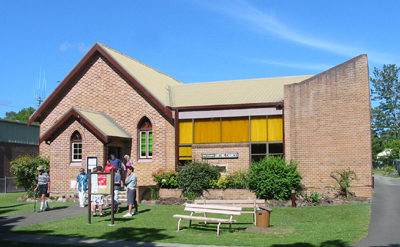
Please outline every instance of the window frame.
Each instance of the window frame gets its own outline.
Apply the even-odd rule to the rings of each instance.
[[[151,160],[153,157],[153,143],[154,145],[153,136],[153,130],[151,121],[146,117],[145,117],[139,122],[138,129],[138,137],[139,147],[138,149],[139,153],[138,157],[142,160]],[[142,143],[143,145],[143,140],[142,136],[143,132],[145,134],[144,139],[145,137],[145,142],[143,147]],[[146,155],[142,155],[143,152]],[[151,154],[150,151],[150,146],[151,148]],[[143,148],[144,147],[144,151]]]
[[[83,154],[82,149],[83,151],[82,139],[81,134],[77,131],[76,131],[72,134],[71,138],[70,147],[70,152],[71,158],[70,156],[71,163],[81,163],[83,158]],[[79,158],[75,159],[75,156],[80,156],[80,160]],[[79,145],[78,147],[74,147],[77,145]]]

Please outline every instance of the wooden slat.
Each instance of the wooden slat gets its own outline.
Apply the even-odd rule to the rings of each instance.
[[[209,209],[193,208],[189,208],[187,207],[183,210],[198,213],[211,213],[216,214],[233,215],[241,215],[241,211],[235,211],[219,210]]]
[[[242,208],[235,206],[216,205],[209,205],[191,204],[187,204],[186,207],[194,208],[209,209],[224,210],[237,211],[241,211],[242,209]]]
[[[174,218],[179,218],[192,220],[203,221],[221,222],[222,223],[231,223],[236,222],[236,220],[224,219],[214,218],[202,217],[198,216],[182,215],[173,215]]]
[[[209,200],[197,199],[193,202],[196,204],[205,204],[203,203],[210,204],[255,204],[253,203],[260,204],[265,204],[265,199],[261,199],[245,200],[242,199],[238,200]]]

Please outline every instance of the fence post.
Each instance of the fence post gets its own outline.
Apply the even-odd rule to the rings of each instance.
[[[5,186],[4,184],[5,188],[5,193],[7,193],[7,176],[5,176]]]

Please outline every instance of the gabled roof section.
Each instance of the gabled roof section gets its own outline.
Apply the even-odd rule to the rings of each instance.
[[[307,75],[305,76],[297,76],[285,77],[269,78],[253,79],[226,81],[222,81],[203,83],[195,83],[172,86],[171,91],[172,107],[180,108],[181,107],[207,106],[228,105],[254,104],[263,103],[271,103],[282,102],[284,98],[284,85],[301,82],[313,76],[311,75]]]
[[[29,125],[40,117],[45,117],[48,113],[47,109],[54,103],[56,103],[58,96],[62,95],[62,92],[84,67],[87,62],[98,53],[104,57],[124,75],[136,87],[147,97],[152,101],[155,106],[168,117],[172,120],[172,111],[166,106],[170,106],[169,87],[170,86],[183,84],[181,82],[159,71],[136,60],[97,42],[86,54],[50,95],[35,112],[29,119],[28,124]]]
[[[105,143],[109,142],[111,138],[117,138],[130,139],[133,137],[127,132],[112,119],[108,115],[103,112],[99,112],[81,108],[73,107],[65,114],[44,133],[40,138],[39,143],[46,141],[51,141],[55,139],[58,135],[60,133],[73,122],[76,120],[80,122],[83,126],[89,130]]]

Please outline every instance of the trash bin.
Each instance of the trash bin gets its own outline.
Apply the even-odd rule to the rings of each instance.
[[[267,207],[259,207],[256,211],[256,226],[259,227],[264,228],[268,228],[270,225],[270,214],[272,211],[273,210]]]

